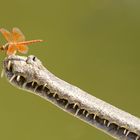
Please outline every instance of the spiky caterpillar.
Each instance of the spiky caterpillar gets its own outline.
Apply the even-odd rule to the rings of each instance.
[[[91,125],[96,127],[117,139],[134,140],[140,140],[140,119],[111,105],[91,95],[75,86],[72,85],[58,78],[50,72],[42,65],[41,61],[34,56],[24,57],[18,56],[13,54],[4,60],[4,71],[7,78],[10,83],[15,86],[21,89],[29,91],[51,102],[63,110],[84,121]]]

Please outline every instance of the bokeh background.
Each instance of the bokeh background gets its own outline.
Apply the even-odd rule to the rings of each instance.
[[[140,0],[119,0],[115,1],[111,0],[33,0],[0,0],[0,26],[10,30],[14,27],[19,27],[23,32],[28,40],[33,39],[44,39],[46,42],[35,44],[31,46],[27,55],[32,54],[36,55],[50,71],[59,77],[79,87],[93,95],[114,105],[139,117],[140,117],[140,100],[139,102],[140,96]],[[33,94],[22,91],[10,85],[5,78],[0,78],[0,140],[37,140],[41,139],[56,140],[83,140],[87,139],[102,140],[114,140],[107,135],[77,119],[62,111],[50,103]],[[2,53],[0,55],[1,64],[0,71],[2,68],[2,62],[6,54]],[[0,44],[4,44],[6,42],[1,34],[0,37]]]

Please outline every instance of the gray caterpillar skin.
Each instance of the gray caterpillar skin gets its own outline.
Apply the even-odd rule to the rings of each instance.
[[[4,71],[7,78],[10,83],[15,86],[24,90],[26,90],[38,95],[47,100],[51,102],[63,110],[82,120],[91,125],[103,131],[113,137],[117,139],[126,140],[140,140],[140,119],[109,104],[91,95],[75,86],[72,85],[58,78],[50,72],[42,65],[41,61],[34,56],[23,57],[23,56],[12,55],[5,59],[3,65]]]

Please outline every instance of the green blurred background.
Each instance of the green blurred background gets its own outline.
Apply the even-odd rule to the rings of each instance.
[[[114,105],[139,117],[140,117],[139,101],[140,95],[140,1],[138,0],[84,0],[14,0],[10,1],[6,0],[0,0],[0,26],[10,30],[14,27],[19,27],[23,32],[28,40],[33,39],[43,39],[48,41],[42,43],[31,45],[28,54],[33,54],[37,56],[50,71],[59,77],[77,86],[99,98],[104,100]],[[39,97],[13,87],[9,84],[5,78],[1,78],[0,81],[0,140],[46,140],[83,140],[87,139],[102,140],[114,140],[107,135],[77,119],[62,111],[50,103],[44,100]],[[0,43],[4,45],[5,41],[1,34],[0,37]],[[0,55],[1,63],[5,56],[2,52]]]

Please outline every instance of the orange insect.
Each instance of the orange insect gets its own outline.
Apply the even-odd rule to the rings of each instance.
[[[5,50],[7,51],[7,55],[12,55],[16,53],[17,51],[21,53],[25,53],[23,54],[27,53],[28,49],[28,47],[27,46],[33,43],[40,42],[44,41],[42,40],[35,40],[25,41],[25,37],[21,31],[19,31],[21,30],[17,28],[13,28],[12,32],[10,32],[3,28],[1,28],[0,31],[5,38],[8,42],[4,45],[0,47],[0,50]]]

